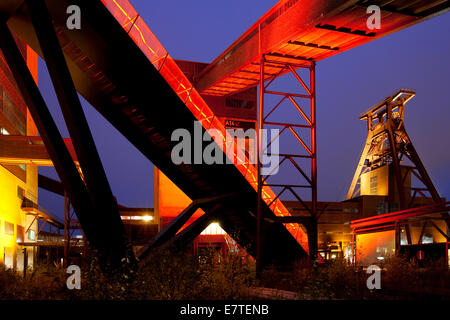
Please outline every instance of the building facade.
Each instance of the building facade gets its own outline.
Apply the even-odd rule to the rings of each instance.
[[[20,245],[26,242],[35,242],[37,238],[37,222],[32,215],[27,214],[23,209],[24,201],[37,206],[38,200],[38,166],[26,164],[18,160],[10,159],[0,163],[0,263],[7,268],[13,268],[20,271],[27,267],[32,267],[34,262],[35,249]],[[0,140],[9,138],[13,136],[38,136],[37,130],[24,101],[15,82],[13,75],[7,65],[3,55],[0,51]],[[22,54],[36,82],[38,81],[38,59],[37,54],[20,40],[16,39]]]

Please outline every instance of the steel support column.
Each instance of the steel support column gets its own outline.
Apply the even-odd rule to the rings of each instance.
[[[312,194],[311,198],[312,208],[312,216],[317,219],[317,161],[316,128],[316,90],[315,63],[312,63],[310,70],[310,94],[311,96],[310,101],[310,105],[311,137],[311,151],[313,155],[311,159],[311,180]]]
[[[446,263],[448,268],[450,268],[449,253],[449,241],[446,241]]]
[[[352,258],[353,266],[357,267],[356,266],[356,261],[357,245],[356,241],[357,239],[357,235],[355,230],[353,228],[352,233]]]
[[[257,193],[257,209],[256,242],[256,271],[258,275],[261,273],[262,269],[261,239],[262,235],[262,190],[263,184],[262,180],[261,167],[262,166],[261,159],[263,150],[262,147],[262,134],[264,114],[264,70],[265,59],[262,55],[260,62],[260,71],[259,94],[258,114],[257,129],[257,186],[258,184]]]
[[[269,56],[262,56],[260,62],[259,104],[258,108],[257,143],[258,200],[257,225],[257,270],[261,272],[262,253],[259,248],[261,240],[261,220],[263,215],[261,203],[264,186],[281,188],[273,201],[280,198],[285,191],[289,191],[307,210],[311,216],[308,223],[303,223],[308,232],[309,251],[312,260],[316,260],[318,247],[317,241],[317,221],[318,217],[317,198],[317,160],[316,137],[316,98],[315,75],[315,63],[303,60],[298,64],[270,60]],[[292,147],[293,152],[278,154],[281,158],[277,167],[280,171],[283,163],[292,164],[299,176],[299,180],[305,180],[305,184],[272,184],[267,181],[271,175],[263,176],[261,158],[269,153],[268,149],[275,140],[280,138],[282,132],[290,132],[298,143],[298,148]],[[267,89],[281,74],[291,73],[299,86],[304,90],[305,94],[275,91]],[[284,122],[270,121],[271,115],[277,110],[282,108],[282,103],[290,101],[299,114],[299,118]],[[269,127],[281,129],[277,137],[271,137],[267,145],[262,146],[262,130]],[[276,65],[280,67],[279,73],[264,81],[265,65],[272,67]],[[296,188],[307,188],[311,190],[310,205],[306,204],[305,200],[297,193]],[[279,97],[279,102],[274,106],[266,110],[265,94]],[[310,159],[310,174],[306,172],[294,159]],[[295,99],[307,99],[310,109],[309,116]],[[309,85],[297,71],[297,70],[306,68],[309,72]],[[310,138],[309,144],[302,139],[303,133],[298,130],[309,130]],[[299,123],[301,121],[306,122],[306,124]]]
[[[76,246],[78,241],[73,241],[73,235],[75,230],[80,230],[79,224],[75,218],[75,213],[71,205],[70,200],[66,194],[64,194],[64,254],[63,267],[67,269],[67,266],[71,264],[71,260],[70,256],[74,246]],[[84,238],[84,233],[83,235],[83,248],[87,247],[86,246],[86,242]],[[82,261],[85,262],[84,260],[85,256],[82,256]]]
[[[318,220],[317,197],[317,162],[316,129],[316,92],[315,69],[315,62],[313,62],[310,71],[310,102],[311,140],[311,151],[312,155],[311,160],[311,212],[312,220],[310,228],[310,231],[308,231],[308,239],[310,255],[313,262],[317,258],[318,252]]]

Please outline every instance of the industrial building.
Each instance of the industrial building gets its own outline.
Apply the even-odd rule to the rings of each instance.
[[[427,243],[439,244],[438,257],[448,256],[448,205],[439,196],[408,136],[404,124],[405,105],[414,95],[414,91],[401,89],[361,115],[360,119],[368,122],[367,141],[345,201],[333,203],[318,202],[316,123],[316,64],[327,58],[418,23],[449,10],[449,1],[363,1],[340,0],[307,2],[294,0],[281,0],[210,64],[173,59],[129,2],[125,0],[11,0],[0,3],[0,12],[9,18],[0,22],[1,73],[0,148],[0,239],[1,261],[6,267],[23,270],[37,261],[62,261],[66,265],[73,259],[81,259],[88,245],[98,254],[100,263],[108,269],[116,269],[125,261],[145,263],[154,248],[169,246],[189,248],[198,255],[204,247],[213,246],[225,253],[243,248],[256,259],[258,271],[269,265],[289,266],[299,259],[330,260],[341,256],[366,265],[412,245],[421,252]],[[155,166],[154,179],[155,187],[154,208],[129,208],[122,206],[111,190],[77,94],[81,95]],[[208,137],[220,156],[232,158],[233,165],[174,163],[170,157],[176,144],[170,137],[179,127],[194,134],[193,122],[201,122],[200,135]],[[46,62],[70,136],[63,139],[37,86],[37,54]],[[255,129],[256,136],[245,141],[257,145],[258,163],[251,163],[247,150],[236,149],[229,155],[225,141],[227,129]],[[38,202],[38,186],[65,197],[64,221],[47,212]],[[279,159],[276,172],[291,166],[293,181],[275,181],[264,169],[261,159],[266,153]],[[66,8],[75,4],[83,11],[83,28],[75,31],[67,29]],[[367,28],[367,6],[375,3],[381,8],[384,24],[375,31]],[[272,87],[278,78],[288,73],[300,92],[290,92]],[[37,175],[37,166],[54,165],[60,181]],[[262,130],[277,127],[279,134],[264,146],[260,138]],[[291,141],[287,150],[273,151],[271,144],[280,139]],[[295,116],[284,119],[276,114],[284,108],[293,108]],[[152,108],[152,101],[164,101],[165,108]],[[42,225],[53,226],[49,234],[42,231]],[[288,193],[294,201],[282,201]],[[217,137],[210,134],[211,128],[217,131]]]
[[[37,238],[37,224],[35,216],[43,213],[33,209],[38,207],[38,175],[37,166],[23,162],[16,158],[12,157],[9,151],[18,152],[22,150],[10,150],[17,147],[12,143],[7,145],[3,142],[17,140],[26,141],[28,136],[38,136],[36,127],[5,60],[2,54],[0,56],[0,139],[0,151],[2,160],[0,169],[0,263],[9,268],[23,269],[24,267],[33,265],[35,251],[19,244],[26,242],[35,242]],[[37,54],[21,40],[16,38],[20,52],[36,82],[37,82]]]

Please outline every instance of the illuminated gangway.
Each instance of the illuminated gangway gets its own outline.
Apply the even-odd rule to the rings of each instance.
[[[209,65],[201,72],[195,85],[201,94],[221,96],[235,93],[259,84],[259,63],[261,55],[265,55],[270,61],[297,63],[301,61],[319,61],[408,27],[449,10],[450,2],[439,0],[393,0],[389,1],[379,0],[281,0],[258,20]],[[381,9],[379,29],[371,27],[376,21],[370,19],[374,12],[367,8],[374,5]],[[279,64],[267,64],[265,68],[265,80],[280,72]]]
[[[38,136],[34,137],[30,136],[22,136],[0,135],[0,164],[19,165],[54,166],[42,139]],[[65,144],[71,155],[76,165],[78,165],[78,160],[74,148],[70,139],[64,139]]]

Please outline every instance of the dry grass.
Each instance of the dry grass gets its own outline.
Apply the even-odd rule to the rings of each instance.
[[[22,274],[6,270],[0,265],[0,299],[29,300],[60,300],[64,299],[97,300],[138,300],[142,299],[163,300],[212,299],[238,299],[243,298],[247,288],[254,284],[254,264],[232,254],[226,258],[221,258],[212,251],[207,257],[206,262],[200,263],[198,258],[183,254],[176,254],[166,251],[159,251],[153,253],[149,263],[144,267],[126,274],[116,274],[105,276],[101,271],[95,259],[91,261],[82,272],[81,290],[69,290],[66,286],[67,276],[63,270],[51,267],[39,268],[27,272],[25,279]]]
[[[184,254],[176,254],[166,251],[154,252],[147,266],[130,273],[105,276],[100,270],[95,260],[91,261],[82,272],[82,290],[68,290],[65,283],[67,276],[63,270],[50,266],[29,270],[26,277],[12,271],[5,271],[0,265],[0,299],[65,300],[75,299],[86,300],[133,300],[148,299],[157,300],[248,299],[249,287],[265,287],[296,292],[301,299],[372,299],[427,298],[450,299],[449,287],[450,281],[450,274],[447,268],[437,264],[422,268],[399,257],[393,257],[386,262],[381,276],[382,282],[382,290],[368,290],[366,284],[368,276],[365,271],[357,269],[343,260],[336,260],[326,265],[311,266],[307,261],[302,261],[291,271],[280,271],[273,268],[266,269],[258,281],[255,276],[255,266],[252,261],[233,254],[223,259],[212,250],[203,260]]]

